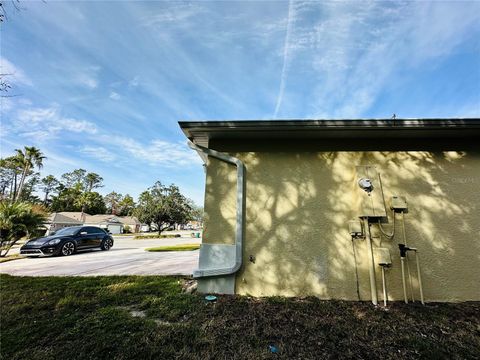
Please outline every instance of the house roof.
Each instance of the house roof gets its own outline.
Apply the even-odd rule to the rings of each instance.
[[[187,138],[199,145],[208,146],[210,141],[214,140],[279,139],[344,139],[367,138],[439,138],[480,137],[480,118],[432,118],[430,119],[354,119],[332,120],[315,120],[247,121],[180,121],[179,125]]]
[[[83,212],[59,212],[58,214],[69,218],[78,221],[82,222],[85,216],[87,216],[89,215]]]
[[[120,218],[114,215],[110,214],[99,214],[95,215],[87,215],[85,218],[85,223],[90,224],[121,224],[121,220]]]
[[[130,225],[134,226],[139,225],[141,224],[139,220],[135,217],[131,216],[118,216],[119,219],[123,224]]]
[[[84,222],[75,219],[66,215],[64,214],[66,213],[53,213],[49,215],[48,221],[49,223],[66,224],[81,224]]]

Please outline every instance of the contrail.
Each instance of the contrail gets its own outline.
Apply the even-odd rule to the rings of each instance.
[[[287,28],[284,47],[283,65],[281,75],[280,86],[274,113],[274,118],[277,118],[278,112],[282,102],[284,93],[286,76],[288,64],[290,59],[289,58],[289,47],[291,32],[292,25],[294,21],[294,16],[293,1],[291,0],[289,2],[287,24]]]

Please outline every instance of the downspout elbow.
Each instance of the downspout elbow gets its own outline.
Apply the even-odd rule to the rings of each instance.
[[[198,152],[205,161],[205,155],[210,156],[225,162],[235,165],[237,169],[237,188],[236,211],[236,224],[235,247],[235,263],[231,266],[212,269],[199,269],[194,271],[193,276],[195,278],[228,275],[235,274],[242,267],[242,259],[244,230],[245,196],[245,167],[242,161],[239,159],[224,153],[213,150],[193,143],[190,140],[187,145]]]

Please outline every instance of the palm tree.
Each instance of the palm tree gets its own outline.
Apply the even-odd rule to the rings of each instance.
[[[14,244],[24,236],[30,237],[46,220],[46,215],[40,208],[36,208],[28,203],[3,201],[0,204],[0,257],[6,256],[8,252]]]
[[[39,149],[35,147],[29,147],[25,146],[23,151],[16,148],[17,156],[22,165],[22,172],[18,188],[18,192],[16,194],[15,201],[18,201],[24,186],[25,180],[27,176],[29,171],[34,167],[36,167],[40,169],[43,165],[43,161],[45,157]]]

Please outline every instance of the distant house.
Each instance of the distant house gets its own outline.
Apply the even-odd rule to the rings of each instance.
[[[101,214],[97,215],[86,215],[84,225],[97,226],[106,229],[113,234],[119,234],[123,233],[124,225],[119,217],[112,215],[106,215]]]
[[[78,214],[76,213],[61,212],[57,212],[51,214],[48,218],[47,222],[44,224],[47,231],[45,232],[48,234],[57,231],[62,228],[81,225],[83,224],[83,221],[78,219],[78,216],[74,215],[72,216],[69,214]]]
[[[140,232],[141,230],[142,223],[135,217],[131,216],[118,216],[117,219],[118,217],[123,224],[126,231],[126,229],[127,225],[130,230],[129,232],[136,233]]]
[[[118,234],[123,233],[126,226],[130,229],[130,232],[135,233],[142,231],[142,224],[137,218],[130,216],[118,216],[110,214],[89,215],[89,214],[81,212],[60,212],[56,213],[52,213],[49,217],[47,222],[45,223],[46,233],[49,234],[62,228],[67,227],[83,225],[97,226],[106,229],[113,234]]]

